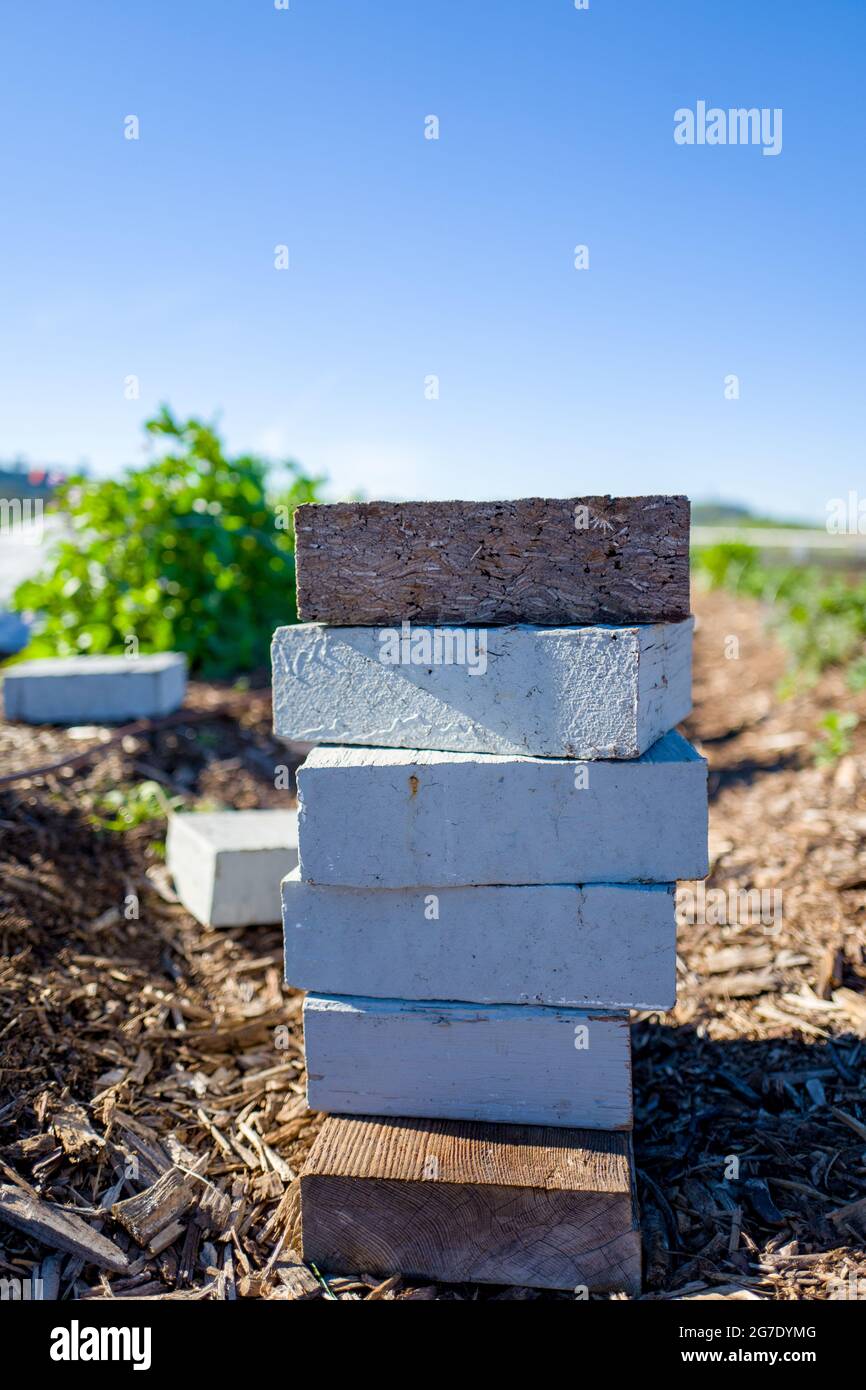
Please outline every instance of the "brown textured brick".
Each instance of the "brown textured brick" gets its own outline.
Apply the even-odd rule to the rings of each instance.
[[[689,614],[689,500],[684,496],[590,497],[563,499],[532,498],[501,502],[440,502],[307,504],[295,512],[299,618],[343,625],[388,625],[405,619],[418,623],[493,624],[523,622],[541,625],[650,622],[681,619]]]

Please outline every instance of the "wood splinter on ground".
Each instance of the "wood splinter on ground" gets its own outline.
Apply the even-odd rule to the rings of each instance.
[[[128,1270],[129,1262],[122,1250],[110,1240],[73,1213],[43,1201],[27,1192],[10,1185],[1,1185],[0,1190],[0,1222],[11,1226],[51,1249],[63,1251],[99,1268],[122,1274]]]
[[[502,1283],[541,1288],[640,1293],[640,1242],[634,1190],[631,1134],[471,1122],[331,1116],[325,1121],[300,1180],[303,1259],[324,1272],[353,1269],[384,1276],[398,1273],[451,1283]]]

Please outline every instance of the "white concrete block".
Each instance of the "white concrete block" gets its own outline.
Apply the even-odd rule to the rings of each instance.
[[[615,1130],[632,1127],[632,1106],[629,1025],[627,1015],[516,1005],[480,1005],[309,995],[304,1005],[304,1025],[310,1107],[339,1114],[391,1115]]]
[[[358,889],[304,883],[297,870],[282,882],[286,977],[288,984],[327,995],[361,994],[372,997],[630,1009],[670,1009],[676,998],[674,885],[623,885],[619,884],[463,887],[432,889]]]
[[[280,882],[298,863],[297,811],[293,810],[233,810],[215,813],[181,813],[170,817],[166,849],[167,864],[182,904],[202,923],[220,928],[276,923],[281,919]]]
[[[323,743],[582,758],[636,758],[691,711],[692,618],[681,622],[631,626],[543,627],[520,625],[488,628],[400,627],[332,627],[311,623],[281,628],[275,633],[272,648],[275,733],[292,740]]]
[[[0,655],[10,655],[19,652],[26,646],[29,639],[30,625],[17,613],[4,611],[0,607]]]
[[[678,733],[669,733],[637,760],[580,762],[543,758],[387,749],[315,748],[299,771],[299,839],[302,877],[309,882],[357,887],[409,887],[429,885],[669,882],[704,877],[707,872],[707,764]]]
[[[166,715],[182,706],[186,687],[186,660],[182,654],[160,653],[129,658],[122,656],[82,656],[31,660],[11,667],[4,673],[3,694],[6,720],[35,724],[59,724],[63,725],[123,723]]]

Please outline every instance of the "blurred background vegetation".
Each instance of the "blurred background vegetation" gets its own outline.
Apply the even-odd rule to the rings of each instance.
[[[16,587],[12,607],[35,614],[29,643],[20,658],[128,652],[131,637],[141,652],[172,650],[186,654],[192,672],[206,679],[226,678],[268,665],[270,639],[276,626],[296,621],[293,507],[316,499],[323,479],[305,476],[295,462],[281,464],[289,482],[275,493],[268,489],[269,463],[253,454],[228,457],[214,425],[192,418],[180,421],[165,407],[144,425],[149,438],[169,448],[143,467],[126,469],[117,479],[70,478],[56,493],[52,505],[64,518],[64,531],[52,546],[44,570]]]
[[[789,672],[779,694],[793,693],[796,688],[812,682],[829,666],[844,666],[851,691],[866,689],[866,579],[861,571],[835,571],[819,564],[791,563],[780,556],[768,561],[757,547],[736,540],[694,549],[692,559],[693,575],[709,588],[723,587],[736,594],[757,599],[767,606],[769,622],[789,652]]]
[[[40,572],[17,585],[10,607],[32,619],[30,642],[18,658],[124,652],[134,638],[141,652],[175,650],[186,654],[192,672],[206,679],[227,679],[268,666],[271,633],[279,625],[296,621],[293,510],[300,503],[320,499],[324,479],[306,475],[294,461],[274,466],[256,455],[228,456],[215,424],[177,417],[165,406],[143,428],[158,454],[149,462],[110,479],[71,478],[56,489],[48,506],[57,523]],[[851,692],[866,690],[866,538],[829,535],[826,528],[759,516],[734,503],[716,501],[693,505],[692,558],[695,583],[761,601],[769,624],[789,651],[789,670],[778,694],[792,694],[814,682],[828,666],[841,667]]]

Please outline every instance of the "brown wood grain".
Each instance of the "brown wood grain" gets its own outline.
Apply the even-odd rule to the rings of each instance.
[[[617,499],[595,496],[565,499],[526,498],[517,501],[305,504],[295,511],[298,608],[300,619],[344,625],[388,625],[407,620],[421,623],[530,624],[619,623],[683,619],[689,612],[689,500],[682,496],[653,496]]]
[[[35,1241],[52,1249],[67,1252],[84,1262],[117,1273],[126,1273],[129,1267],[127,1256],[118,1246],[75,1214],[48,1203],[19,1188],[3,1184],[0,1188],[0,1223],[10,1225]]]
[[[140,1244],[146,1246],[170,1223],[182,1216],[202,1194],[205,1185],[194,1173],[175,1167],[166,1172],[153,1184],[141,1192],[115,1203],[111,1209],[112,1216]]]
[[[482,1282],[553,1288],[640,1291],[640,1244],[635,1208],[631,1140],[629,1134],[461,1122],[332,1116],[326,1120],[300,1180],[303,1258],[323,1270],[426,1278],[444,1282]]]

